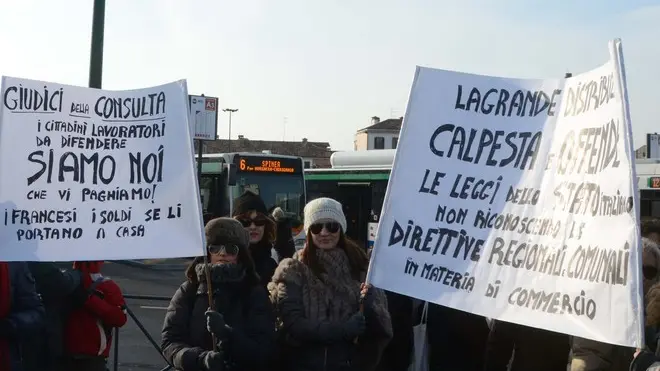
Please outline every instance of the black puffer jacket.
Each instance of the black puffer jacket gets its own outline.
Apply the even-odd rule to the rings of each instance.
[[[44,310],[35,289],[35,282],[25,263],[21,262],[11,262],[6,264],[8,264],[10,284],[11,306],[10,313],[8,319],[16,326],[18,339],[10,339],[9,345],[11,369],[7,371],[23,371],[23,366],[21,360],[22,358],[20,344],[24,344],[26,338],[35,334],[40,330],[43,323]]]
[[[81,272],[77,270],[62,271],[55,263],[45,262],[27,262],[28,267],[35,280],[37,291],[41,298],[45,310],[44,325],[39,333],[27,339],[23,347],[23,354],[25,371],[48,371],[54,369],[58,360],[63,354],[63,326],[65,317],[70,310],[81,307],[89,296],[82,284]]]
[[[222,343],[226,361],[234,366],[223,371],[250,371],[267,370],[274,349],[275,339],[275,321],[271,305],[266,290],[258,284],[252,286],[243,283],[233,284],[214,284],[213,287],[216,310],[224,316],[225,321],[233,330],[228,341]],[[177,370],[188,371],[204,370],[200,363],[207,352],[212,349],[212,339],[206,328],[205,312],[209,307],[206,285],[202,282],[197,288],[194,283],[188,281],[183,283],[174,295],[167,310],[163,326],[161,348],[165,357]]]

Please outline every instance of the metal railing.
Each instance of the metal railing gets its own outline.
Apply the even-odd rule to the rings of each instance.
[[[165,368],[161,369],[161,371],[165,371],[173,369],[173,367],[163,354],[158,343],[154,339],[127,304],[123,308],[131,318],[154,348],[161,356],[167,365]],[[113,370],[118,371],[119,363],[119,340],[120,328],[114,328],[114,338],[113,351],[114,359]],[[124,295],[125,299],[156,301],[164,301],[168,302],[172,299],[170,297],[143,295]]]

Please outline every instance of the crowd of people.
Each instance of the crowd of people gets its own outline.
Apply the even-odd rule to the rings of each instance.
[[[278,228],[258,196],[246,192],[236,203],[233,218],[213,219],[205,226],[212,274],[210,286],[203,286],[205,271],[197,266],[172,300],[163,329],[163,351],[176,367],[182,370],[240,370],[347,371],[352,370],[407,371],[413,361],[413,326],[420,321],[422,306],[411,298],[364,285],[369,258],[368,253],[345,236],[346,220],[340,202],[326,198],[314,199],[304,209],[305,248],[295,253],[288,233],[271,233]],[[480,316],[433,304],[428,305],[427,328],[429,351],[429,370],[456,371],[589,371],[660,370],[660,363],[654,366],[660,320],[660,287],[658,270],[660,266],[660,221],[650,219],[641,226],[643,254],[643,288],[647,301],[647,347],[637,350],[501,321],[489,320]],[[242,272],[228,277],[242,277],[229,283],[225,263]],[[207,287],[211,287],[215,307],[210,310]],[[270,250],[276,246],[277,258],[271,258]],[[238,307],[247,312],[237,316]],[[221,275],[214,271],[223,265]],[[255,271],[261,279],[252,278]],[[224,304],[229,299],[234,305]]]
[[[106,371],[106,363],[111,346],[113,329],[121,327],[127,322],[123,295],[118,285],[101,274],[102,262],[74,262],[70,270],[64,270],[54,263],[38,262],[22,262],[0,263],[0,371]]]
[[[185,272],[185,280],[172,297],[164,319],[161,346],[163,354],[174,368],[181,371],[408,371],[413,361],[413,327],[420,321],[422,305],[411,298],[364,284],[371,254],[345,235],[347,224],[342,205],[329,197],[311,200],[304,208],[305,247],[296,252],[288,219],[281,209],[268,210],[259,196],[247,191],[234,201],[232,216],[209,219],[205,226],[207,256],[195,258]],[[0,371],[105,371],[114,329],[122,327],[127,321],[124,299],[117,284],[100,273],[104,262],[76,262],[67,270],[46,262],[0,263]],[[432,371],[660,371],[660,273],[660,220],[642,222],[643,289],[645,298],[646,348],[632,349],[496,320],[433,304],[428,304],[427,329],[429,352],[428,369]]]

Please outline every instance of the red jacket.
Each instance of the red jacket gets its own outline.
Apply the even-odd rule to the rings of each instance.
[[[123,307],[125,303],[121,290],[115,282],[99,275],[99,282],[82,308],[72,311],[67,321],[65,329],[65,345],[66,353],[70,355],[102,356],[108,358],[111,346],[113,329],[121,327],[126,323],[127,317]],[[92,276],[88,273],[83,274],[83,283],[87,289],[92,285]]]

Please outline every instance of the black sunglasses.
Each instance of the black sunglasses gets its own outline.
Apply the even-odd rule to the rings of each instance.
[[[335,222],[329,222],[325,223],[321,223],[313,224],[309,228],[312,234],[318,234],[322,231],[324,227],[330,233],[335,233],[339,231],[341,227],[339,223]]]
[[[642,272],[645,279],[652,280],[656,278],[658,274],[658,268],[651,266],[643,266],[642,268]]]
[[[245,229],[253,224],[258,227],[263,226],[267,223],[267,219],[258,217],[254,219],[243,218],[237,219],[243,226]]]
[[[227,254],[228,255],[237,255],[239,251],[239,247],[236,245],[230,244],[226,244],[228,245],[208,245],[207,249],[209,253],[213,255],[217,255],[223,253]]]

